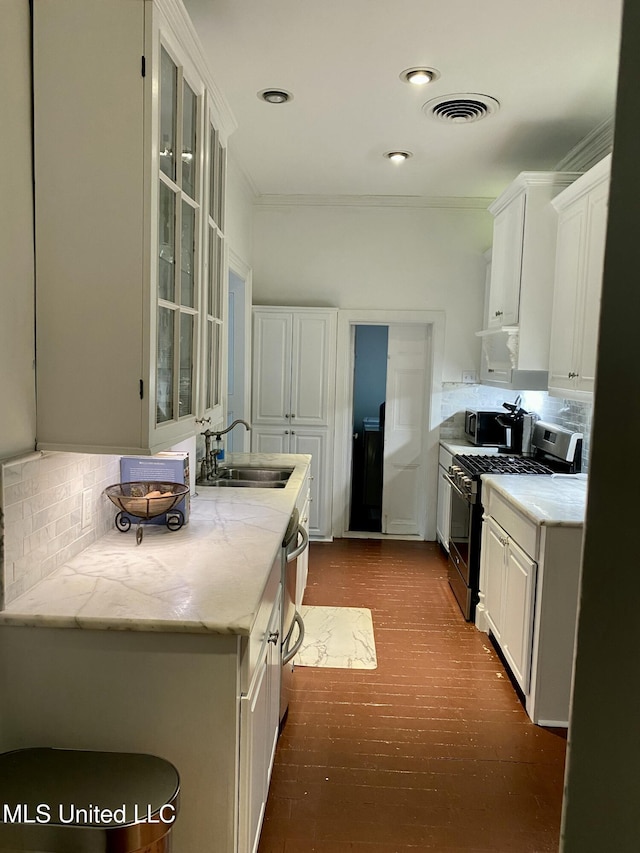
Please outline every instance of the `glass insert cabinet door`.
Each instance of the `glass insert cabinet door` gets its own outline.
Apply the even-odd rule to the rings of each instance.
[[[158,187],[157,329],[156,376],[156,424],[161,425],[195,414],[195,374],[199,324],[199,270],[200,262],[198,234],[201,222],[200,125],[202,102],[185,76],[185,70],[163,44],[160,50],[159,92]]]

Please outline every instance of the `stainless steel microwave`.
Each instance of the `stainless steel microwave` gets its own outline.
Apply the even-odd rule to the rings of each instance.
[[[505,427],[498,423],[498,416],[506,414],[503,408],[493,410],[465,410],[465,437],[474,444],[480,446],[505,446]]]

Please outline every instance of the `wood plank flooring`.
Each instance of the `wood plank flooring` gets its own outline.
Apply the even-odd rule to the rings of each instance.
[[[446,581],[446,560],[435,543],[342,539],[329,544],[312,544],[306,604],[365,607],[372,611],[378,661],[377,670],[296,668],[291,709],[278,745],[259,853],[396,853],[412,851],[495,853],[544,853],[558,850],[566,732],[539,728],[530,722],[488,637],[464,621]]]

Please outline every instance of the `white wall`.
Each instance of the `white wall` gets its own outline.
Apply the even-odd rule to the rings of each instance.
[[[34,293],[31,137],[30,48],[29,0],[3,0],[0,30],[0,112],[2,127],[3,166],[0,170],[0,458],[11,456],[35,448]]]
[[[228,248],[249,267],[251,268],[253,220],[253,210],[254,194],[244,174],[233,159],[233,137],[231,137],[228,148],[226,193],[225,232]]]
[[[482,254],[491,243],[492,218],[485,210],[331,205],[327,206],[260,204],[256,206],[254,225],[253,288],[255,304],[325,305],[346,309],[396,309],[445,310],[447,318],[443,380],[460,381],[462,369],[476,368],[479,362],[479,344],[473,333],[481,328],[484,293],[485,261]]]

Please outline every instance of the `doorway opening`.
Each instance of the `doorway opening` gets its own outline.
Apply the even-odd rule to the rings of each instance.
[[[354,352],[352,430],[353,440],[352,451],[351,500],[349,529],[353,531],[382,532],[383,451],[385,402],[387,375],[388,337],[389,329],[387,325],[355,325]]]

